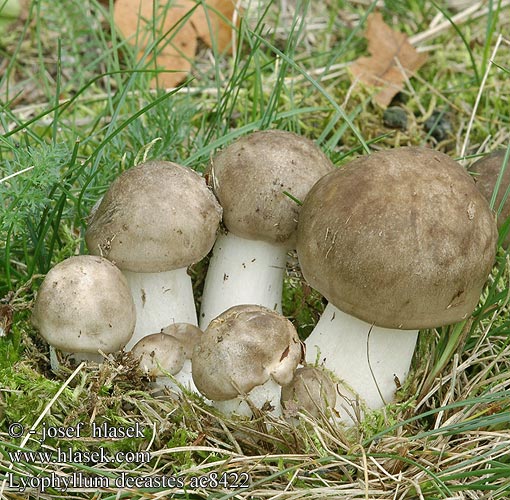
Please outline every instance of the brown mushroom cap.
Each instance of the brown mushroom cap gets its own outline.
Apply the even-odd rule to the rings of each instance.
[[[86,234],[86,241],[90,252],[106,257],[122,269],[137,272],[160,272],[183,268],[202,259],[212,249],[221,217],[221,208],[201,176],[190,169],[168,161],[150,161],[127,170],[113,182],[96,210],[91,215]]]
[[[210,165],[210,181],[223,209],[223,221],[228,230],[239,236],[244,238],[294,246],[299,205],[283,192],[288,192],[294,197],[302,201],[315,182],[333,168],[332,163],[312,141],[294,133],[278,130],[270,130],[256,132],[240,138],[215,156]]]
[[[191,359],[194,348],[201,338],[203,334],[202,330],[198,327],[189,323],[174,323],[162,329],[162,333],[173,337],[181,343],[183,347],[183,351],[185,359]]]
[[[66,352],[80,352],[97,353],[98,349],[106,353],[120,350],[129,340],[133,333],[136,319],[134,303],[126,280],[118,268],[109,261],[101,257],[85,255],[69,258],[59,263],[48,272],[38,292],[33,311],[32,322],[49,344],[54,347]]]
[[[488,202],[490,202],[499,176],[501,171],[506,153],[506,150],[498,150],[482,158],[474,163],[469,170],[475,174],[474,178],[476,186]],[[507,189],[510,184],[510,162],[505,168],[495,200],[494,211],[498,211]],[[497,217],[498,230],[510,216],[510,197],[507,197],[501,211]],[[507,247],[510,243],[510,234],[508,234],[504,242]]]
[[[140,368],[151,377],[163,376],[167,373],[174,375],[182,370],[185,360],[184,348],[181,342],[173,336],[162,333],[157,333],[146,336],[135,344],[131,351],[135,358],[139,358]]]
[[[306,366],[297,369],[291,383],[282,387],[281,400],[282,406],[292,414],[298,411],[304,410],[310,414],[316,417],[330,409],[334,409],[336,402],[336,386],[331,377],[326,371],[318,367]]]
[[[493,214],[470,176],[458,163],[441,153],[425,148],[407,147],[375,153],[355,160],[321,179],[312,189],[301,208],[298,232],[298,256],[305,279],[334,305],[346,313],[382,327],[407,329],[428,328],[460,321],[472,312],[479,300],[480,294],[494,261],[497,233]]]
[[[192,371],[193,379],[198,390],[208,398],[215,401],[228,400],[249,392],[256,386],[262,385],[271,378],[280,385],[285,385],[291,381],[295,370],[302,357],[302,347],[296,331],[291,322],[279,314],[262,306],[250,305],[239,305],[228,309],[211,322],[194,350],[192,358]]]

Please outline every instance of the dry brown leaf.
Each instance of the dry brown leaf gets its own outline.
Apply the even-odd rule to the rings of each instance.
[[[235,7],[235,3],[231,0],[207,0],[206,4],[207,14],[203,7],[199,6],[193,14],[191,20],[196,30],[198,38],[202,39],[209,47],[213,47],[213,36],[217,48],[220,52],[224,52],[227,48],[231,53],[232,21],[234,19]]]
[[[231,35],[231,25],[215,12],[221,12],[226,19],[233,19],[235,7],[231,0],[207,0],[207,17],[203,7],[192,0],[117,0],[114,7],[114,21],[121,34],[138,49],[139,59],[145,54],[146,47],[152,43],[155,34],[157,38],[168,32],[163,41],[154,49],[155,57],[150,59],[148,69],[167,70],[158,73],[151,83],[151,87],[174,87],[182,81],[189,72],[198,46],[198,39],[202,38],[205,43],[211,46],[213,36],[218,50],[223,51],[229,46]],[[209,31],[209,22],[213,34]]]
[[[367,17],[367,28],[365,36],[368,41],[368,50],[372,56],[359,58],[350,65],[350,69],[353,80],[361,82],[369,86],[380,88],[373,98],[381,107],[387,107],[393,98],[404,86],[405,76],[409,77],[423,65],[427,58],[426,54],[417,52],[415,48],[408,42],[408,38],[405,34],[395,31],[384,22],[381,13],[373,13]]]
[[[178,0],[171,8],[167,8],[164,1],[154,4],[153,0],[117,0],[114,9],[114,21],[121,34],[133,45],[138,48],[139,60],[143,55],[147,47],[151,44],[154,36],[159,37],[165,33],[169,32],[165,39],[154,49],[155,57],[150,57],[149,69],[169,70],[169,72],[160,72],[151,82],[151,87],[174,87],[183,80],[190,70],[197,46],[196,32],[189,22],[179,22],[195,4],[189,0]]]

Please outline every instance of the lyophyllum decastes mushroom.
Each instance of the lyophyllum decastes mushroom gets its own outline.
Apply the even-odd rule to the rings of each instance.
[[[135,344],[131,351],[134,357],[139,359],[141,369],[149,376],[155,378],[155,385],[173,389],[178,393],[180,392],[177,383],[194,392],[198,392],[193,382],[191,371],[191,358],[194,347],[202,335],[202,331],[195,325],[184,323],[175,323],[165,328],[160,332],[144,337]],[[167,375],[172,375],[173,379]]]
[[[90,216],[86,236],[89,252],[99,254],[111,260],[122,270],[128,281],[136,304],[137,322],[134,335],[127,347],[129,349],[144,336],[158,332],[172,323],[186,323],[197,324],[197,319],[191,281],[186,268],[204,258],[213,246],[221,217],[221,208],[202,177],[189,168],[167,161],[149,161],[125,171],[112,183],[99,205]]]
[[[294,133],[278,130],[256,132],[242,137],[218,153],[211,161],[208,174],[210,183],[223,208],[223,221],[228,233],[219,235],[214,247],[204,287],[200,317],[200,324],[203,330],[215,316],[232,306],[240,304],[258,304],[280,312],[283,280],[287,252],[295,246],[297,219],[300,205],[290,196],[302,201],[315,182],[333,169],[332,163],[312,141]]]
[[[195,347],[192,358],[192,371],[193,379],[199,391],[224,413],[251,416],[252,412],[247,400],[259,409],[271,409],[274,415],[281,414],[280,398],[281,394],[281,386],[290,383],[297,367],[302,358],[302,346],[296,331],[291,322],[276,312],[258,305],[238,305],[225,311],[212,321]]]
[[[106,259],[96,256],[83,255],[69,258],[54,266],[47,274],[37,294],[32,316],[32,322],[42,336],[50,345],[51,363],[54,370],[58,369],[58,361],[54,348],[70,355],[77,361],[90,360],[99,362],[103,359],[99,351],[110,353],[121,350],[132,336],[136,322],[135,307],[127,282],[119,269]]]
[[[281,396],[281,402],[284,414],[288,418],[296,417],[298,413],[304,411],[315,417],[322,415],[327,415],[334,410],[336,404],[337,390],[336,384],[331,375],[323,367],[309,366],[305,366],[297,369],[291,382],[282,387]]]
[[[413,355],[418,329],[432,328],[465,320],[474,310],[494,261],[497,233],[494,215],[469,174],[456,162],[444,154],[426,148],[404,147],[360,157],[319,180],[305,199],[299,217],[297,251],[303,274],[308,283],[326,297],[329,303],[320,320],[306,342],[307,361],[323,363],[371,408],[377,408],[391,401],[396,389],[395,378],[404,381]]]
[[[183,368],[184,362],[184,346],[174,337],[161,333],[156,333],[144,337],[136,343],[131,350],[132,355],[139,360],[140,367],[144,373],[150,377],[157,378],[165,377],[167,373],[173,375],[179,372]]]
[[[507,190],[510,185],[510,163],[505,165],[506,150],[498,150],[476,161],[468,170],[473,174],[476,186],[489,203],[490,203],[499,178],[501,176],[498,190],[495,197],[494,210],[497,215],[497,224],[499,231],[505,223],[507,223],[510,216],[510,196],[505,197]],[[504,240],[504,244],[507,248],[510,244],[510,229]]]

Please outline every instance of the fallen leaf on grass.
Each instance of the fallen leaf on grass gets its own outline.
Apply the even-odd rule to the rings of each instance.
[[[350,70],[353,80],[358,81],[372,87],[381,89],[374,96],[375,102],[384,108],[388,106],[393,98],[404,86],[405,76],[409,77],[423,65],[427,58],[426,54],[417,52],[415,48],[408,42],[408,38],[405,34],[395,31],[384,22],[381,13],[373,13],[367,17],[367,28],[365,36],[368,41],[368,50],[372,56],[359,58],[350,65]]]
[[[151,83],[151,87],[174,87],[183,80],[190,71],[200,38],[210,47],[215,46],[221,53],[229,47],[231,38],[232,22],[235,10],[235,5],[232,0],[207,0],[206,5],[190,0],[159,1],[149,0],[117,0],[114,9],[114,21],[121,34],[138,49],[138,59],[142,58],[147,48],[154,40],[163,37],[161,41],[154,49],[154,56],[149,55],[149,69],[166,70],[158,73]]]
[[[199,7],[193,14],[191,21],[197,33],[197,37],[201,39],[211,48],[214,43],[220,52],[223,52],[230,47],[232,36],[232,28],[235,12],[235,4],[230,0],[207,0],[205,4],[207,9],[207,16],[204,8]]]
[[[115,3],[114,12],[114,21],[116,26],[129,43],[137,48],[139,60],[143,57],[148,46],[152,44],[154,40],[168,32],[165,38],[146,56],[150,59],[145,69],[159,69],[168,70],[168,72],[160,72],[151,82],[151,87],[174,87],[185,78],[190,69],[197,47],[197,38],[194,28],[189,22],[185,22],[186,14],[194,7],[194,3],[187,0],[181,0],[168,8],[163,1],[155,6],[153,0],[119,0]]]

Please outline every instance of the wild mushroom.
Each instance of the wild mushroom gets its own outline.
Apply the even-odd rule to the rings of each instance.
[[[180,394],[179,384],[194,392],[198,392],[193,382],[191,372],[191,358],[194,347],[202,335],[202,331],[195,325],[184,323],[175,323],[165,328],[159,333],[146,336],[136,343],[131,351],[135,358],[139,358],[140,368],[150,377],[155,379],[155,386],[170,388]]]
[[[329,373],[321,367],[309,366],[297,368],[292,381],[289,384],[282,387],[281,396],[281,403],[285,415],[292,418],[296,416],[300,411],[304,411],[317,418],[321,415],[325,415],[335,408],[337,391],[335,383]]]
[[[136,304],[137,321],[134,335],[127,347],[129,349],[144,336],[158,332],[169,324],[180,322],[197,324],[197,320],[191,280],[187,272],[187,267],[203,258],[212,248],[221,217],[221,208],[201,177],[190,169],[168,161],[150,161],[127,170],[113,182],[97,208],[91,214],[86,234],[86,240],[90,253],[101,255],[111,260],[122,270],[128,281]]]
[[[480,294],[494,261],[497,232],[493,215],[469,174],[456,162],[444,154],[424,148],[404,147],[359,158],[323,178],[313,187],[301,208],[298,231],[297,251],[303,274],[308,283],[326,297],[329,303],[320,320],[306,342],[308,361],[322,363],[364,400],[368,408],[379,408],[393,398],[397,379],[403,382],[408,372],[416,341],[417,329],[437,327],[465,320],[478,303]]]
[[[508,220],[510,216],[510,197],[507,193],[510,183],[510,165],[505,164],[506,150],[498,150],[476,161],[468,170],[474,174],[474,178],[476,186],[488,202],[491,202],[496,186],[500,177],[499,189],[495,195],[494,204],[494,209],[497,214],[497,222],[498,230],[501,230],[503,226]],[[504,241],[505,248],[510,245],[510,231],[507,231]]]
[[[184,354],[184,347],[175,337],[162,333],[156,333],[144,337],[134,345],[131,351],[132,355],[139,360],[141,370],[147,375],[152,378],[160,379],[168,374],[173,375],[177,374],[183,368],[185,359]]]
[[[290,321],[274,311],[257,305],[239,305],[229,309],[213,320],[194,349],[192,360],[192,373],[195,384],[199,391],[224,413],[251,416],[250,404],[260,409],[272,408],[275,415],[281,414],[280,398],[281,386],[289,383],[302,357],[302,346],[295,329]]]
[[[99,362],[103,359],[99,351],[109,353],[121,350],[133,334],[136,319],[135,308],[128,285],[120,270],[109,261],[101,257],[84,255],[68,258],[51,269],[46,276],[38,292],[32,315],[32,322],[52,348],[60,350],[69,355],[77,361],[88,360]],[[58,369],[58,361],[54,349],[51,354],[52,369]]]
[[[194,325],[183,323],[175,323],[163,329],[162,332],[172,336],[178,340],[183,347],[185,360],[183,367],[174,377],[177,383],[185,387],[192,392],[199,393],[193,381],[192,374],[192,368],[191,359],[195,345],[199,342],[203,334],[201,329]]]
[[[219,235],[211,257],[204,287],[200,317],[200,324],[203,330],[214,317],[230,307],[239,304],[258,304],[280,312],[283,278],[288,250],[295,246],[295,235],[299,205],[292,197],[302,201],[312,185],[322,176],[332,170],[331,162],[312,141],[293,133],[277,130],[270,130],[252,133],[237,140],[214,157],[209,168],[209,181],[223,208],[223,221],[228,233]]]

